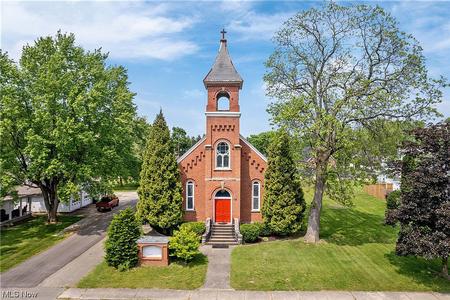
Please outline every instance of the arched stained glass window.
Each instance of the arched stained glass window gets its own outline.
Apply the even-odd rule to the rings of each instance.
[[[229,145],[225,142],[221,142],[217,145],[216,152],[216,168],[221,169],[229,169],[230,167],[230,150]]]

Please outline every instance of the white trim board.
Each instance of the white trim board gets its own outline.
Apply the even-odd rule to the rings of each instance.
[[[241,113],[239,112],[221,111],[215,111],[213,112],[205,112],[205,115],[208,117],[240,117],[241,115]]]

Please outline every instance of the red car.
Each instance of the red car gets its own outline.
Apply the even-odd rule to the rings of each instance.
[[[108,210],[112,210],[112,208],[118,206],[119,204],[119,199],[116,195],[112,194],[113,195],[107,195],[102,197],[99,202],[96,203],[96,207],[99,212],[101,211]]]

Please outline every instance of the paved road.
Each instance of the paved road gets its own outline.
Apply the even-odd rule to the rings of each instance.
[[[9,287],[35,287],[45,279],[62,268],[104,238],[108,226],[114,214],[127,207],[134,206],[137,201],[137,194],[134,192],[122,192],[117,194],[120,200],[120,206],[114,209],[110,212],[102,213],[92,213],[84,219],[82,228],[76,233],[47,250],[39,254],[34,256],[17,266],[1,274],[1,284],[2,288]]]

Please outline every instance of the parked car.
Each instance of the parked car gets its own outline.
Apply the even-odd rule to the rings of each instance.
[[[96,203],[96,207],[98,211],[111,210],[115,207],[119,205],[119,199],[116,195],[112,194],[113,195],[106,195],[100,198],[102,199]]]

